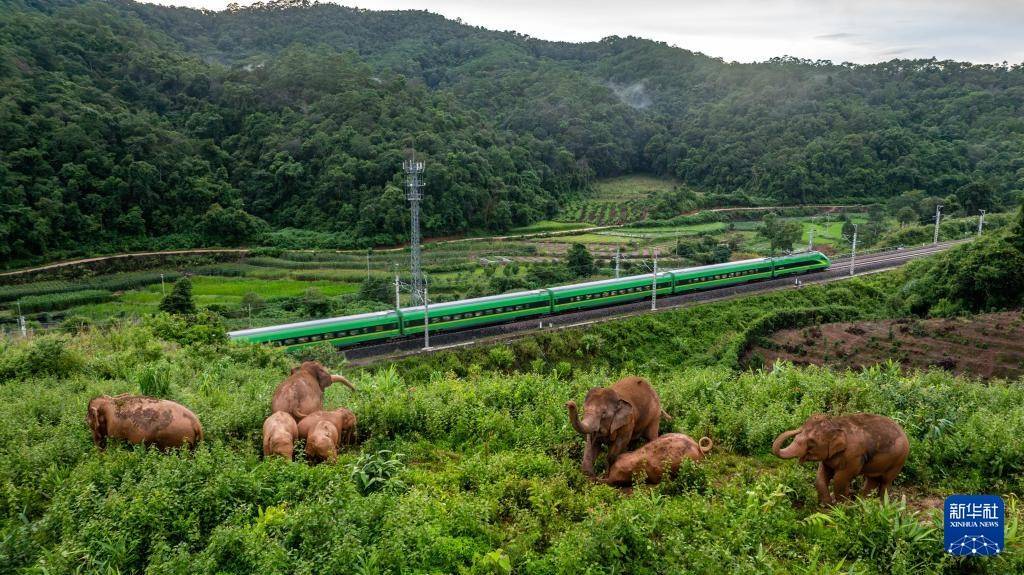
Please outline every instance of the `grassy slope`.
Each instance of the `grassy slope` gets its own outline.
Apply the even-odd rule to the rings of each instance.
[[[769,457],[770,438],[814,411],[876,411],[900,418],[911,436],[913,452],[896,492],[912,499],[953,490],[1018,493],[1024,449],[1024,391],[1018,385],[980,385],[939,373],[904,378],[894,371],[876,370],[859,375],[790,369],[737,376],[723,369],[686,369],[666,373],[639,371],[653,378],[677,431],[714,437],[718,445],[709,460],[654,490],[642,489],[630,495],[588,483],[577,470],[582,444],[567,423],[563,402],[621,374],[619,369],[580,370],[569,376],[553,372],[512,374],[475,367],[464,378],[434,370],[426,379],[393,367],[360,375],[358,396],[332,386],[327,392],[326,405],[350,405],[359,416],[363,446],[345,453],[338,465],[314,467],[259,459],[260,428],[273,388],[288,369],[283,359],[266,349],[180,347],[155,340],[145,327],[132,327],[52,345],[41,339],[26,349],[0,348],[0,370],[19,373],[0,389],[0,556],[25,572],[276,573],[347,572],[378,573],[506,573],[505,561],[519,573],[765,573],[957,573],[964,565],[942,555],[940,534],[931,515],[871,501],[820,514],[813,497],[813,467]],[[207,440],[195,454],[167,454],[115,446],[102,454],[94,451],[83,419],[86,400],[99,393],[134,392],[141,372],[154,369],[170,382],[170,397],[189,405],[204,422]],[[388,489],[366,497],[357,494],[346,470],[359,449],[369,452],[384,448],[399,451],[408,467]],[[1023,569],[1019,538],[1005,557],[978,563],[981,572],[1008,573]],[[52,373],[29,373],[41,359],[54,367]]]

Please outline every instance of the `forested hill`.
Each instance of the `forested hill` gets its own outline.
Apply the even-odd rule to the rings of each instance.
[[[863,66],[779,59],[759,64],[733,64],[647,40],[620,37],[587,44],[555,43],[472,27],[423,12],[374,12],[331,5],[280,2],[215,13],[114,0],[12,0],[0,12],[0,240],[0,261],[10,262],[86,251],[253,242],[265,229],[304,228],[325,233],[331,244],[343,247],[395,242],[405,238],[405,215],[398,171],[404,150],[413,146],[429,163],[424,221],[429,235],[504,229],[551,215],[569,197],[586,191],[592,178],[640,171],[675,177],[699,189],[784,202],[865,201],[884,199],[914,188],[943,197],[969,184],[987,186],[996,202],[1018,201],[1024,193],[1024,68],[930,61],[899,61]]]

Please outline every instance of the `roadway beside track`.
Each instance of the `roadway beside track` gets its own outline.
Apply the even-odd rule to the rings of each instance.
[[[599,322],[610,321],[647,313],[657,313],[700,303],[707,303],[795,287],[795,277],[788,277],[692,293],[657,296],[657,311],[652,311],[649,298],[620,305],[584,310],[450,332],[430,333],[431,349],[423,350],[423,337],[418,336],[348,348],[342,351],[352,366],[367,366],[385,360],[394,360],[409,356],[480,344],[491,344],[504,340],[513,339],[544,330],[558,330],[579,328]],[[856,257],[854,277],[894,269],[912,260],[935,254],[971,240],[956,240],[932,245],[860,255]],[[797,276],[804,285],[837,281],[849,278],[849,257],[835,258],[828,270]]]

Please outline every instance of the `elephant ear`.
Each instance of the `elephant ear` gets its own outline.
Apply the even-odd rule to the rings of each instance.
[[[315,372],[318,383],[321,389],[324,390],[332,385],[333,381],[331,375],[324,367],[317,363],[315,366]]]
[[[846,432],[843,430],[838,428],[834,430],[829,446],[828,458],[831,458],[845,451],[847,447]]]
[[[632,405],[626,401],[620,399],[617,406],[610,428],[610,433],[615,433],[616,431],[632,421],[634,409]]]

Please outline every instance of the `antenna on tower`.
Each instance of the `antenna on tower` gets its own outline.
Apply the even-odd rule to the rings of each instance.
[[[418,178],[424,170],[424,162],[417,161],[413,152],[408,159],[403,162],[403,168],[407,176],[407,198],[410,202],[411,218],[411,251],[412,289],[414,304],[422,304],[424,300],[424,282],[421,265],[420,205],[423,196],[421,189],[423,185]]]

